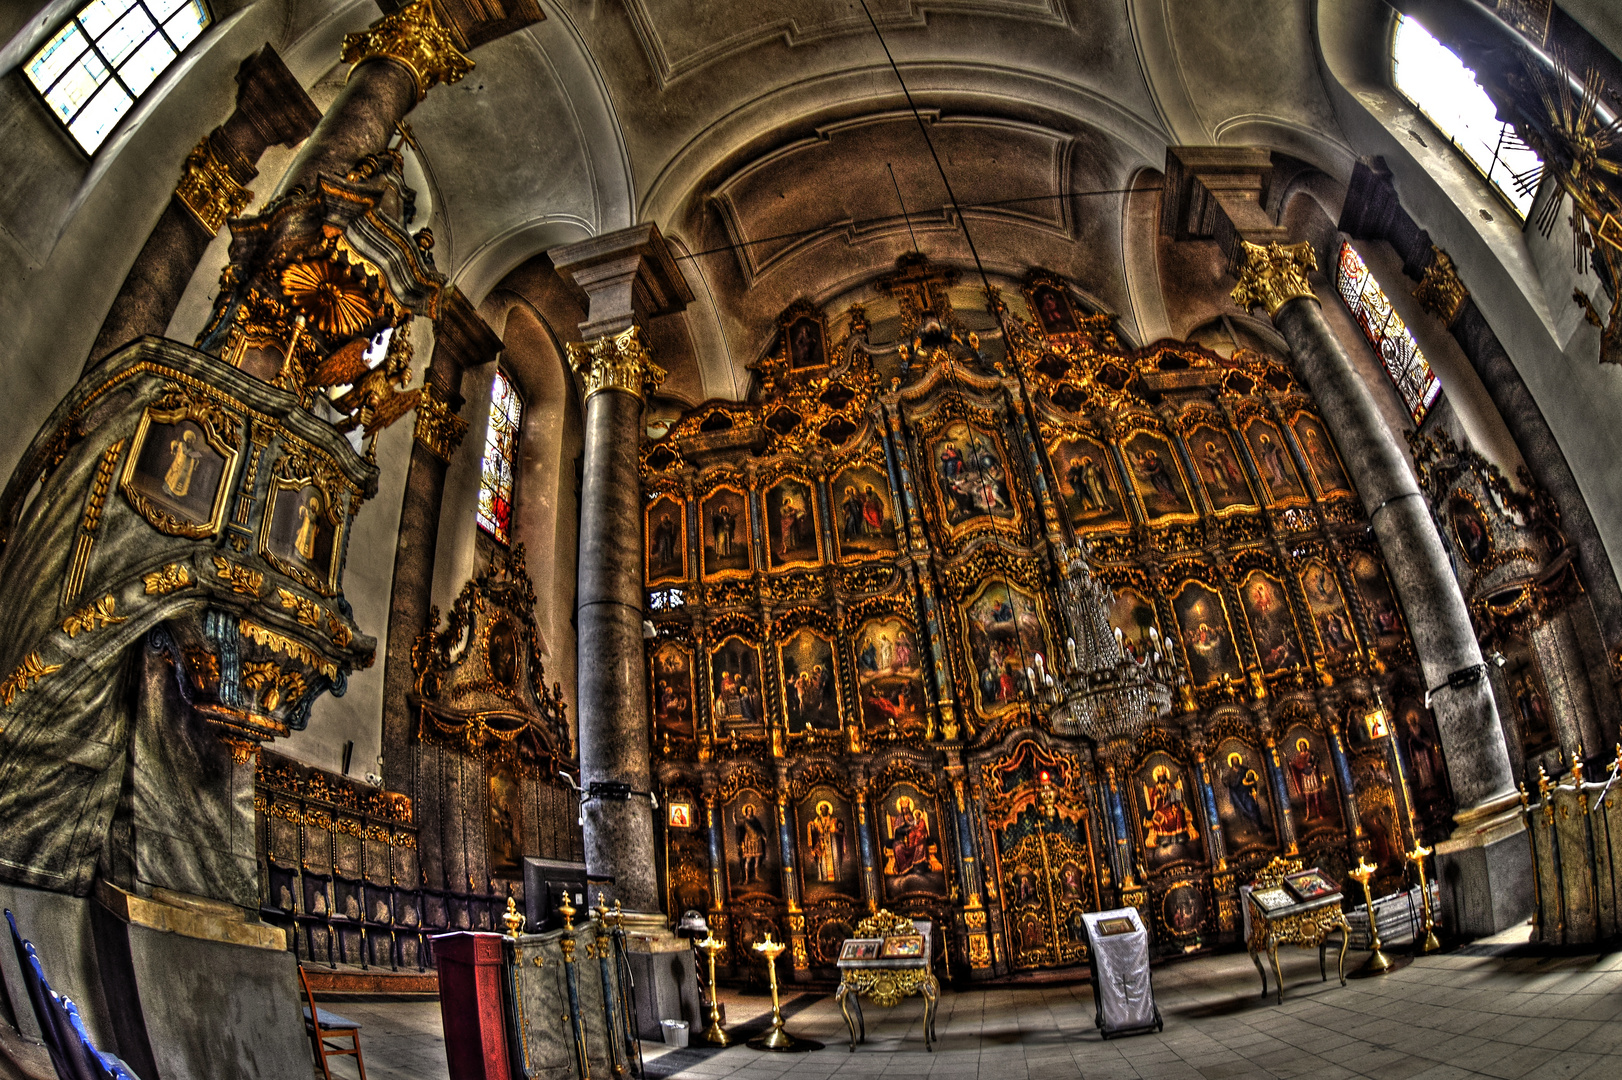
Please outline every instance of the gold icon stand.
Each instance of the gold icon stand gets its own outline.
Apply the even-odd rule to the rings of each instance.
[[[1416,839],[1416,848],[1406,853],[1407,859],[1415,864],[1417,870],[1422,900],[1423,926],[1423,937],[1416,942],[1415,955],[1421,955],[1437,952],[1441,948],[1434,931],[1433,916],[1430,901],[1430,894],[1424,870],[1424,859],[1432,853],[1432,849],[1419,844]]]
[[[784,943],[772,941],[769,932],[763,940],[754,944],[753,949],[767,958],[772,999],[771,1025],[765,1033],[749,1041],[746,1045],[752,1049],[777,1052],[800,1052],[820,1048],[822,1044],[796,1038],[784,1030],[780,1003],[779,986],[774,963],[786,948]]]
[[[1370,956],[1360,969],[1364,974],[1387,974],[1394,966],[1393,962],[1384,954],[1378,932],[1376,918],[1372,903],[1370,881],[1378,867],[1367,862],[1366,858],[1360,857],[1358,866],[1350,871],[1349,875],[1362,885],[1369,922],[1371,952]]]
[[[726,947],[725,939],[717,939],[711,930],[706,937],[697,944],[708,956],[708,968],[709,1024],[702,1037],[708,1044],[723,1047],[731,1045],[731,1041],[723,1027],[717,995],[716,972],[716,955]]]

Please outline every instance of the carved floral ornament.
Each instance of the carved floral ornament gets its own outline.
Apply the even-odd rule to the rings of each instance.
[[[1242,241],[1240,251],[1236,259],[1239,281],[1230,294],[1234,303],[1245,311],[1257,306],[1264,307],[1271,318],[1289,301],[1298,298],[1315,298],[1315,293],[1306,275],[1318,269],[1317,259],[1309,243],[1305,241],[1291,245],[1271,244],[1264,246]]]
[[[190,153],[184,163],[180,180],[174,193],[208,233],[217,233],[228,218],[238,216],[253,198],[253,192],[245,188],[237,181],[229,168],[221,161],[210,137],[205,136]]]
[[[666,376],[665,370],[654,362],[651,353],[640,340],[640,327],[633,326],[617,334],[604,335],[588,343],[568,343],[569,362],[584,379],[586,399],[603,390],[620,390],[644,399],[647,390],[655,389],[663,383]]]
[[[417,101],[421,102],[433,86],[455,84],[473,70],[474,62],[461,53],[431,0],[418,0],[386,16],[364,31],[345,36],[341,58],[354,68],[371,59],[383,58],[398,62],[411,73],[415,84]]]

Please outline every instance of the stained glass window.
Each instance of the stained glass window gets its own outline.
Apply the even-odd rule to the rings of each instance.
[[[1399,15],[1392,43],[1392,76],[1394,87],[1418,107],[1443,135],[1462,151],[1524,219],[1531,206],[1541,171],[1541,159],[1519,139],[1511,126],[1497,119],[1497,110],[1469,67],[1410,17]]]
[[[1340,294],[1377,353],[1418,426],[1440,394],[1441,386],[1411,333],[1362,259],[1349,243],[1342,242],[1336,276]]]
[[[513,471],[516,460],[524,404],[518,392],[504,372],[497,370],[493,384],[482,464],[477,516],[479,526],[502,543],[509,543],[513,492]]]
[[[49,106],[86,152],[95,152],[120,119],[188,44],[197,38],[213,19],[204,0],[91,0],[26,63],[26,74]]]

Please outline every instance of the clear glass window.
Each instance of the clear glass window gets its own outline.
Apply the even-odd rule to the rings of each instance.
[[[1399,14],[1392,42],[1392,77],[1395,88],[1410,100],[1480,171],[1524,219],[1532,204],[1542,165],[1540,158],[1517,137],[1511,125],[1500,121],[1489,97],[1476,81],[1475,73],[1417,22]]]
[[[213,20],[205,0],[92,0],[27,62],[24,69],[33,85],[87,153],[93,153],[143,92]]]
[[[1343,241],[1339,254],[1336,277],[1340,294],[1366,336],[1375,349],[1416,424],[1420,424],[1440,394],[1441,386],[1411,333],[1362,259],[1349,243]]]
[[[497,370],[492,391],[481,471],[477,516],[479,526],[500,542],[508,543],[510,539],[514,471],[524,404],[518,392],[504,372]]]

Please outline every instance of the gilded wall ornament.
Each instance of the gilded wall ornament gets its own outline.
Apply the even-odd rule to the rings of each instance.
[[[645,392],[662,384],[666,376],[665,370],[653,362],[652,354],[640,340],[640,327],[633,326],[617,334],[604,335],[588,343],[569,343],[568,351],[571,364],[584,380],[587,399],[603,390],[620,390],[644,399]]]
[[[436,383],[426,380],[416,403],[415,440],[442,462],[448,463],[465,436],[469,426],[468,421],[456,414],[441,397]]]
[[[62,624],[62,630],[71,639],[77,637],[78,633],[91,631],[107,626],[127,621],[127,616],[118,616],[115,612],[116,598],[109,594],[66,618]]]
[[[430,0],[417,0],[384,17],[364,31],[347,35],[343,40],[342,59],[353,67],[377,57],[392,60],[407,68],[414,80],[419,103],[435,85],[456,83],[473,70],[474,62],[461,53]]]
[[[1446,325],[1451,325],[1465,301],[1471,295],[1459,278],[1454,264],[1449,254],[1432,244],[1433,261],[1426,267],[1421,282],[1411,293],[1423,309],[1438,317]]]
[[[165,595],[191,584],[192,580],[189,570],[183,563],[172,563],[164,566],[161,570],[143,575],[144,592],[148,595]]]
[[[238,183],[228,167],[219,159],[210,137],[205,136],[190,153],[183,165],[181,177],[174,194],[209,234],[217,233],[228,218],[241,214],[253,197],[253,192]]]
[[[1312,298],[1316,295],[1305,274],[1318,270],[1316,257],[1309,243],[1304,241],[1293,245],[1271,244],[1264,246],[1241,240],[1241,251],[1236,261],[1239,280],[1230,295],[1236,305],[1247,311],[1256,306],[1264,307],[1271,318],[1290,300],[1298,298]]]
[[[61,669],[61,664],[45,664],[39,653],[35,651],[28,654],[17,668],[0,683],[0,702],[8,707],[12,705],[17,696],[32,688],[40,679]]]

